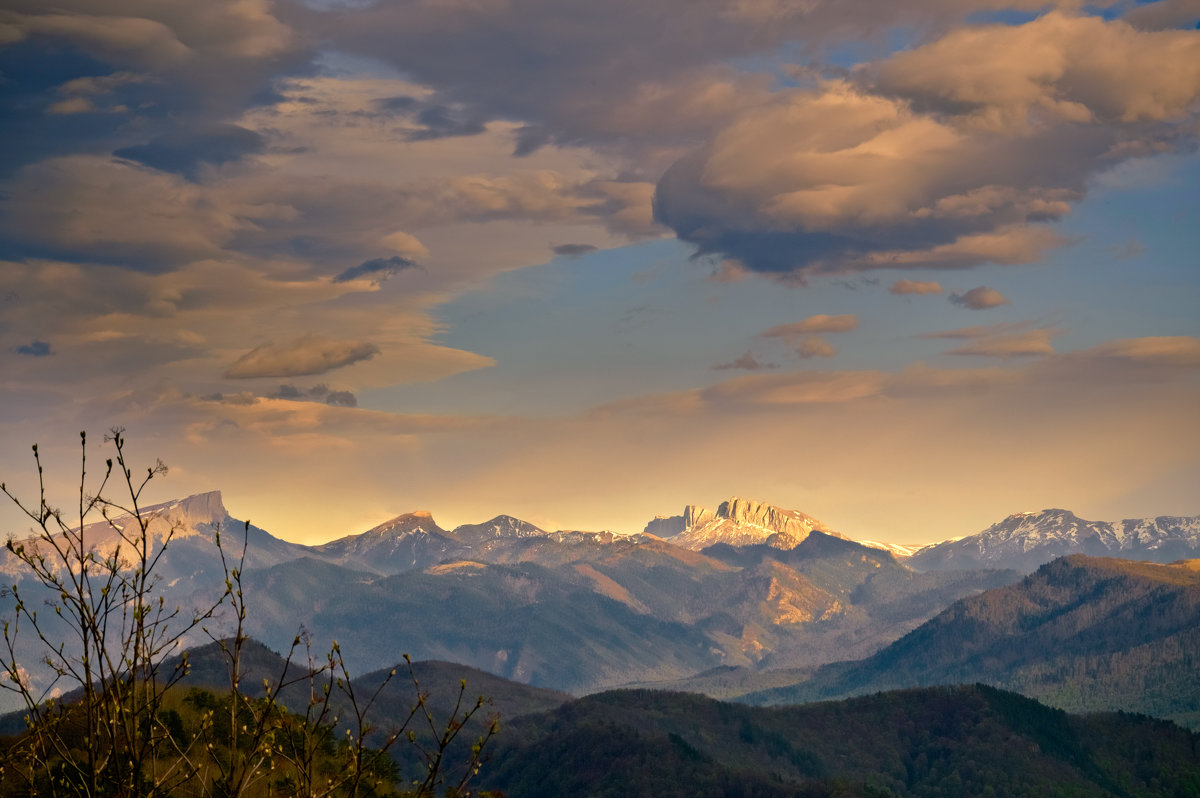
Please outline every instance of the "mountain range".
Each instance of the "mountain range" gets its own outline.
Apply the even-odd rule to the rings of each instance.
[[[807,696],[849,694],[877,683],[866,676],[854,682],[837,682],[838,663],[881,655],[934,622],[956,601],[1017,582],[1033,561],[1080,544],[1160,557],[1192,552],[1200,519],[1150,519],[1109,524],[1086,522],[1057,509],[1011,517],[969,538],[928,547],[908,558],[842,537],[803,513],[733,497],[713,511],[690,505],[681,515],[656,518],[640,534],[546,530],[507,515],[446,530],[427,511],[404,514],[365,532],[313,546],[288,542],[231,517],[216,491],[145,509],[151,541],[171,541],[156,570],[166,599],[185,607],[202,606],[224,588],[224,567],[213,541],[218,534],[228,563],[246,546],[241,578],[251,611],[246,628],[270,648],[285,650],[301,627],[318,640],[338,639],[355,674],[390,665],[401,655],[458,662],[528,684],[581,694],[635,682],[685,686],[731,697],[771,688],[789,689],[824,667],[802,692]],[[990,681],[1073,706],[1059,695],[990,673],[946,666],[933,681],[910,678],[913,685],[955,677]],[[0,570],[14,578],[19,574],[13,555],[3,551]],[[93,531],[101,546],[113,545],[113,531],[102,524]],[[1161,644],[1168,647],[1191,643],[1181,638]]]
[[[1024,512],[1011,515],[975,535],[922,547],[907,562],[917,569],[1006,568],[1029,572],[1058,557],[1074,554],[1142,560],[1165,563],[1183,559],[1200,557],[1200,516],[1183,517],[1167,516],[1121,520],[1116,522],[1083,520],[1065,509],[1048,509],[1038,512]]]
[[[446,531],[427,513],[407,513],[363,533],[313,547],[288,542],[232,518],[215,491],[146,509],[152,546],[171,536],[168,550],[155,568],[166,600],[184,607],[204,606],[224,589],[224,565],[213,542],[218,533],[227,562],[236,562],[243,543],[242,586],[251,607],[247,629],[267,646],[284,651],[302,626],[318,640],[339,640],[356,674],[392,664],[400,655],[456,661],[534,685],[582,693],[636,681],[683,678],[714,666],[807,667],[870,653],[924,621],[956,598],[1012,581],[1017,574],[992,570],[916,573],[888,553],[810,528],[805,516],[735,499],[716,513],[693,512],[689,548],[646,532],[626,537],[607,532],[547,531],[507,515]],[[703,525],[725,533],[738,524],[754,527],[753,546],[718,542],[698,552],[696,529]],[[5,551],[0,567],[16,574],[15,558]],[[111,540],[111,530],[96,528],[96,540]],[[800,542],[787,549],[779,544],[788,536]]]

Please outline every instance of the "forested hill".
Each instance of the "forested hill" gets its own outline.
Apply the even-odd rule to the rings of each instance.
[[[1196,682],[1200,667],[1200,560],[1166,565],[1074,555],[1054,561],[1018,583],[961,600],[893,644],[864,660],[827,666],[805,683],[744,696],[747,703],[792,703],[912,686],[982,682],[1023,693],[1072,711],[1123,709],[1173,719],[1194,727],[1200,724],[1200,693]]]
[[[635,796],[803,796],[960,798],[964,796],[1020,797],[1025,796],[1187,796],[1200,794],[1200,737],[1165,721],[1124,714],[1073,716],[1017,695],[978,685],[898,691],[814,705],[768,708],[723,703],[692,694],[645,691],[614,691],[574,701],[553,711],[520,718],[506,728],[478,784],[524,798]]]

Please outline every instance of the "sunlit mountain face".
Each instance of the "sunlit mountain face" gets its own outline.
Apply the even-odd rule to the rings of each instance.
[[[259,526],[295,544],[323,544],[423,507],[448,531],[508,512],[536,528],[641,533],[648,519],[677,507],[713,508],[712,528],[685,523],[692,547],[717,540],[721,502],[738,495],[813,514],[785,528],[754,522],[784,546],[822,519],[847,538],[907,549],[975,532],[1021,507],[1070,507],[1083,518],[1192,517],[1200,475],[1200,328],[1195,200],[1200,179],[1200,14],[1186,1],[1080,4],[1021,0],[900,0],[894,3],[652,0],[379,3],[332,0],[222,0],[133,5],[115,0],[13,1],[0,19],[0,478],[22,496],[37,487],[27,445],[39,442],[51,503],[67,506],[78,492],[77,431],[90,431],[88,479],[98,477],[106,429],[125,428],[132,462],[164,460],[173,471],[147,488],[150,503],[219,488]],[[5,504],[2,529],[21,537],[29,523]]]

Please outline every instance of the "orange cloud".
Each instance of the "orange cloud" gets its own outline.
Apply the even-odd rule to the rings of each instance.
[[[1193,31],[1140,31],[1123,22],[1053,11],[1023,25],[988,25],[954,31],[934,43],[893,55],[873,68],[879,90],[912,98],[923,105],[960,113],[966,108],[977,122],[993,130],[1029,125],[1035,112],[1075,124],[1102,121],[1128,123],[1184,118],[1200,92],[1200,37]]]
[[[785,324],[772,327],[759,334],[761,337],[791,339],[810,333],[834,333],[851,331],[857,328],[859,323],[857,316],[852,314],[836,315],[817,314],[799,322]]]
[[[918,281],[902,279],[893,282],[889,290],[891,294],[900,295],[922,295],[939,294],[943,292],[942,286],[937,281]]]
[[[802,339],[797,351],[798,356],[805,359],[815,357],[831,357],[837,354],[838,350],[821,336],[817,335],[807,335]]]
[[[984,286],[980,286],[961,293],[950,294],[950,301],[973,310],[982,310],[1010,304],[1010,300],[998,291]]]
[[[264,344],[249,351],[228,367],[225,377],[240,379],[263,377],[289,377],[321,374],[374,357],[381,350],[374,344],[363,341],[336,341],[313,336],[307,336],[280,344]]]
[[[1005,359],[1024,357],[1046,356],[1054,354],[1054,349],[1050,342],[1052,338],[1059,334],[1058,331],[1047,329],[1036,329],[1018,333],[987,336],[968,344],[949,350],[946,354],[984,356]]]
[[[1174,367],[1188,367],[1200,365],[1200,338],[1189,336],[1155,336],[1129,339],[1119,339],[1076,353],[1077,356],[1124,361],[1137,364]]]

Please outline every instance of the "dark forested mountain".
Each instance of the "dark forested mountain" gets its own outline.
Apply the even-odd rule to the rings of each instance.
[[[1009,568],[1028,573],[1055,558],[1072,554],[1081,554],[1168,563],[1176,560],[1200,557],[1200,516],[1184,517],[1165,516],[1109,522],[1083,520],[1066,510],[1048,509],[1043,511],[1014,514],[975,535],[922,548],[908,560],[908,564],[917,569]]]
[[[1051,562],[1019,583],[963,599],[896,642],[861,661],[835,664],[820,669],[810,681],[746,696],[748,702],[787,703],[919,685],[983,682],[1023,693],[1067,709],[1085,711],[1112,709],[1142,712],[1200,726],[1200,560],[1167,565],[1074,555]]]
[[[924,797],[1077,795],[1088,797],[1194,795],[1200,790],[1200,754],[1197,736],[1169,723],[1133,715],[1072,716],[1017,695],[983,686],[902,690],[849,700],[791,707],[761,708],[723,703],[695,695],[654,691],[615,691],[576,700],[549,712],[519,718],[506,726],[477,785],[524,798],[679,796],[920,796]]]

